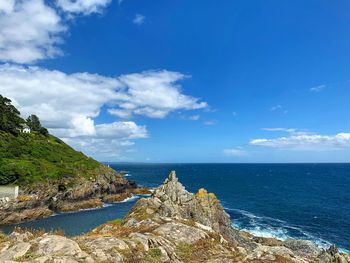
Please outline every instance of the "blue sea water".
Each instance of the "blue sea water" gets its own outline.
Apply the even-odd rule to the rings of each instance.
[[[215,193],[230,216],[234,225],[260,236],[273,237],[284,239],[291,237],[312,240],[321,245],[335,244],[346,250],[350,250],[350,164],[110,164],[115,170],[128,170],[128,179],[136,181],[140,185],[151,187],[155,187],[162,183],[171,170],[176,170],[179,179],[189,191],[194,192],[203,187]],[[101,209],[68,214],[61,214],[49,218],[20,224],[27,227],[50,229],[62,228],[69,235],[75,235],[86,231],[109,220],[123,216],[135,202],[135,199],[128,202],[109,205]],[[3,231],[10,231],[14,226],[2,226]]]

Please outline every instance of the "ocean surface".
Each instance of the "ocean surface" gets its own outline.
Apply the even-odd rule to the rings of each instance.
[[[215,193],[230,216],[234,225],[240,229],[244,229],[258,236],[273,237],[284,239],[290,237],[311,240],[322,246],[335,244],[344,250],[350,250],[350,164],[110,164],[113,169],[127,171],[128,179],[136,181],[140,185],[151,187],[155,187],[162,183],[171,170],[176,170],[179,179],[189,191],[194,192],[203,187]],[[63,229],[67,235],[76,235],[87,231],[109,220],[122,217],[133,205],[137,199],[136,197],[117,204],[107,204],[103,209],[88,210],[66,214],[59,214],[49,218],[20,224],[25,227],[51,229]],[[9,226],[0,226],[2,230],[8,232],[12,230],[14,225]]]

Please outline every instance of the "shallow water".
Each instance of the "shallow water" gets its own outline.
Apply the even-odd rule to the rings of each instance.
[[[10,233],[17,225],[23,228],[36,229],[42,229],[46,231],[57,230],[59,229],[64,231],[67,236],[72,236],[81,234],[87,232],[92,229],[108,221],[118,218],[122,218],[133,206],[137,199],[130,199],[130,201],[113,204],[107,204],[102,208],[96,209],[92,209],[84,210],[76,212],[66,213],[57,214],[53,216],[46,218],[14,225],[0,226],[0,229],[6,233]]]

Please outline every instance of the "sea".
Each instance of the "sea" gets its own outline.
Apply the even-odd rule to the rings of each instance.
[[[109,163],[110,167],[118,171],[125,171],[128,179],[137,182],[140,186],[156,187],[164,181],[170,171],[175,170],[180,181],[189,192],[195,192],[202,187],[216,194],[225,210],[230,216],[234,226],[258,236],[267,237],[273,237],[283,240],[290,238],[296,238],[314,241],[320,246],[326,247],[334,243],[342,250],[348,252],[350,248],[350,164],[123,164]],[[73,213],[62,213],[44,219],[18,224],[22,227],[49,230],[62,229],[69,237],[87,232],[97,226],[113,219],[123,217],[134,204],[140,196],[135,196],[122,202],[113,204],[106,203],[103,208],[86,210]],[[1,231],[9,233],[18,225],[0,226]]]

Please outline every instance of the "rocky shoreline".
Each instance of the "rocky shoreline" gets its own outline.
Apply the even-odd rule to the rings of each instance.
[[[22,187],[20,189],[20,194],[17,199],[4,202],[0,204],[0,224],[15,224],[23,222],[42,218],[50,216],[58,212],[67,212],[78,211],[83,209],[96,208],[102,207],[104,202],[118,202],[130,197],[135,194],[146,194],[151,193],[146,189],[137,187],[136,183],[130,181],[125,178],[121,174],[117,173],[106,167],[100,171],[98,176],[88,179],[84,178],[80,178],[73,181],[68,179],[64,180],[43,183]]]
[[[44,233],[40,231],[27,231],[18,229],[9,236],[0,235],[0,262],[8,263],[15,262],[36,262],[40,263],[59,262],[73,263],[82,262],[121,262],[130,263],[143,262],[147,263],[166,262],[206,262],[210,263],[245,262],[250,263],[265,262],[288,263],[322,262],[349,263],[350,259],[349,255],[340,253],[334,245],[326,249],[318,247],[310,241],[290,239],[283,241],[271,238],[256,237],[232,227],[231,220],[214,194],[208,193],[205,189],[201,189],[195,194],[189,193],[178,180],[173,171],[162,185],[155,189],[150,197],[140,199],[123,219],[117,219],[100,226],[89,233],[72,238],[68,238],[58,233]]]

